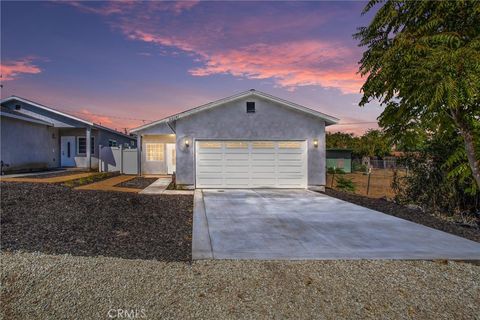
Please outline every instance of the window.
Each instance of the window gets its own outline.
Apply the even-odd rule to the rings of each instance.
[[[226,148],[231,149],[248,149],[248,143],[243,141],[228,141],[230,142],[226,142]]]
[[[281,141],[283,142],[279,142],[278,145],[280,149],[294,149],[301,148],[301,142],[291,141]]]
[[[117,141],[112,139],[109,139],[109,147],[116,147],[117,145]]]
[[[246,112],[249,113],[255,113],[255,102],[247,102],[246,105]]]
[[[146,160],[149,161],[164,161],[164,144],[160,143],[146,143],[145,148],[146,146]]]
[[[86,139],[83,135],[83,137],[77,137],[77,154],[86,154]],[[92,155],[95,154],[95,140],[93,136],[91,138],[91,153]]]
[[[252,147],[255,149],[274,149],[275,147],[274,142],[270,141],[255,141],[254,143],[253,141]]]
[[[337,159],[337,168],[342,169],[344,169],[344,159]]]
[[[215,142],[205,141],[201,141],[203,142],[199,142],[199,147],[203,148],[218,149],[222,148],[222,143],[220,142]]]

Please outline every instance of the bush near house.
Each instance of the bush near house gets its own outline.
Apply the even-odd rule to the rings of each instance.
[[[356,186],[353,181],[352,179],[344,177],[345,176],[338,176],[336,180],[337,185],[335,186],[339,189],[343,191],[351,192],[355,192],[356,188]]]

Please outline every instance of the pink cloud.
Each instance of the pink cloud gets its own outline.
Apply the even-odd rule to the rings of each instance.
[[[277,86],[292,90],[301,86],[318,86],[339,89],[343,94],[359,93],[363,81],[357,73],[358,52],[337,41],[319,39],[309,35],[309,30],[316,30],[325,22],[330,14],[317,11],[305,12],[275,11],[260,15],[248,15],[231,19],[225,15],[220,19],[214,18],[209,10],[197,10],[194,20],[176,19],[171,13],[177,14],[193,8],[198,2],[149,2],[123,6],[123,10],[117,11],[118,3],[106,5],[104,11],[112,16],[108,23],[121,32],[129,39],[157,44],[161,49],[168,48],[172,49],[168,54],[174,55],[177,50],[190,55],[200,66],[190,69],[189,73],[194,76],[208,76],[218,74],[227,74],[242,78],[271,80]],[[298,39],[299,34],[305,37]]]
[[[113,124],[114,122],[111,117],[100,115],[94,114],[87,109],[83,109],[79,112],[77,112],[80,117],[84,119],[104,126],[108,126]]]
[[[2,76],[3,81],[15,80],[19,75],[24,74],[37,74],[43,71],[40,68],[32,63],[33,58],[23,58],[23,59],[11,61],[7,61],[0,65],[0,72]]]
[[[362,83],[360,76],[356,75],[356,65],[348,65],[337,57],[346,57],[353,58],[353,53],[347,48],[334,43],[323,42],[316,40],[296,41],[275,45],[257,44],[244,48],[215,53],[209,56],[204,53],[205,65],[189,71],[193,76],[205,76],[215,74],[227,73],[237,76],[255,79],[272,79],[280,86],[292,89],[299,86],[316,85],[328,88],[338,88],[344,93],[358,93]]]

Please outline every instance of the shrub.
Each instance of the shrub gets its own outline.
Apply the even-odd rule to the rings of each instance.
[[[328,173],[331,174],[345,174],[345,171],[343,169],[339,168],[335,168],[329,167],[327,170]]]
[[[344,177],[345,176],[340,176],[336,178],[336,183],[337,183],[336,187],[341,190],[344,191],[351,192],[355,192],[356,188],[356,186],[352,179]]]
[[[355,161],[352,165],[352,170],[355,171],[366,172],[367,170],[367,166],[361,163],[357,163]]]
[[[473,177],[462,178],[452,174],[452,167],[449,166],[448,160],[460,144],[454,135],[448,139],[441,137],[442,139],[432,138],[422,152],[415,155],[409,155],[402,160],[408,169],[408,175],[403,177],[398,176],[394,171],[392,187],[395,193],[395,199],[398,203],[418,205],[427,211],[439,213],[463,220],[478,219],[480,210],[480,192],[472,187],[474,184]]]

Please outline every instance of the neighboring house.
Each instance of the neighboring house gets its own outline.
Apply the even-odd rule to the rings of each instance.
[[[352,150],[348,149],[334,148],[330,148],[326,150],[327,168],[332,168],[341,169],[347,173],[352,173]]]
[[[136,142],[135,138],[116,131],[64,113],[23,98],[13,96],[1,100],[1,161],[9,167],[3,167],[4,171],[23,171],[62,167],[98,168],[98,158],[99,146],[120,145],[135,147]]]
[[[311,109],[255,90],[251,90],[203,105],[137,128],[130,132],[137,134],[137,145],[141,146],[139,153],[140,174],[169,174],[176,172],[176,183],[199,188],[302,188],[317,186],[321,188],[325,185],[325,126],[337,123],[338,119]]]

